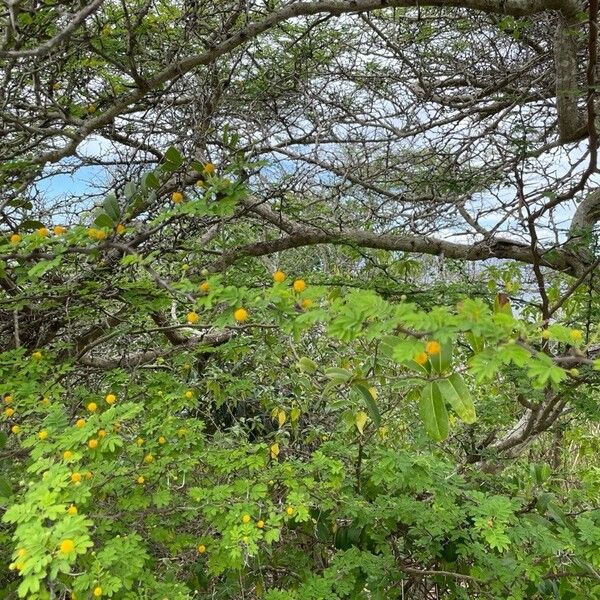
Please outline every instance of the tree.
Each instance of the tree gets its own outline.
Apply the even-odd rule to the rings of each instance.
[[[388,0],[278,2],[179,2],[7,3],[3,14],[0,273],[0,397],[4,402],[0,436],[0,504],[2,508],[0,589],[6,597],[190,598],[195,592],[216,598],[600,598],[597,449],[599,360],[597,133],[596,116],[597,3],[509,1],[412,2]],[[71,189],[58,186],[72,175]]]

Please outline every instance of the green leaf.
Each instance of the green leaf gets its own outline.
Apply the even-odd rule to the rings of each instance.
[[[114,228],[115,222],[105,213],[100,213],[94,220],[94,224],[99,227]]]
[[[427,433],[436,441],[442,441],[447,438],[449,429],[448,420],[448,416],[443,399],[439,390],[434,384],[430,382],[423,387],[419,402],[419,412]]]
[[[159,180],[154,172],[149,172],[143,176],[142,183],[143,186],[149,189],[155,189],[159,188],[160,184]]]
[[[168,166],[168,170],[175,170],[179,168],[183,164],[183,160],[182,156],[178,150],[173,147],[169,147],[165,153],[165,158]]]
[[[353,375],[349,370],[341,368],[335,367],[330,367],[325,369],[324,373],[326,377],[334,382],[341,383],[346,383],[352,379]]]
[[[359,383],[355,383],[352,387],[359,391],[363,398],[365,402],[366,408],[369,416],[377,428],[381,425],[381,416],[377,406],[374,398],[367,386]]]
[[[103,203],[103,208],[107,215],[112,219],[113,223],[117,223],[120,218],[120,211],[119,207],[118,202],[114,194],[108,194]]]
[[[451,341],[447,341],[441,345],[441,351],[437,354],[430,356],[429,361],[431,364],[434,371],[438,373],[442,373],[450,368],[452,360],[453,345]]]
[[[456,373],[445,379],[440,379],[434,383],[438,388],[443,399],[446,403],[450,404],[455,413],[467,424],[473,424],[476,420],[476,411],[469,391],[460,374]]]

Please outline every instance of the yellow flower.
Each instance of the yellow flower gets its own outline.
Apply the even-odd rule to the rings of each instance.
[[[42,401],[41,399],[41,404],[46,407],[50,405],[50,401],[49,398],[45,397],[43,397]]]
[[[17,424],[16,424],[11,427],[11,432],[14,434],[18,434],[21,430],[20,426]]]
[[[294,507],[290,506],[289,505],[286,509],[286,513],[290,516],[292,516],[293,515],[295,511]]]
[[[204,293],[208,293],[210,287],[208,283],[209,282],[203,281],[199,286],[200,291]]]
[[[15,411],[13,408],[9,407],[7,407],[4,411],[5,416],[9,418],[14,415]]]
[[[145,483],[145,477],[140,475],[137,479],[137,483],[141,485]]]
[[[153,462],[154,460],[154,458],[152,454],[150,453],[146,455],[145,454],[144,461],[145,463],[149,464]]]
[[[293,282],[293,288],[297,293],[301,293],[302,292],[306,289],[306,285],[305,281],[301,279],[298,279]]]
[[[25,557],[27,553],[26,549],[22,548],[19,548],[17,551],[17,556],[21,558]]]
[[[101,587],[100,586],[96,586],[93,591],[93,595],[96,597],[98,597],[102,596],[103,591]]]
[[[39,351],[37,351],[32,353],[32,358],[36,360],[41,360],[42,358],[42,353]]]
[[[60,552],[66,554],[70,553],[74,550],[75,546],[74,541],[70,539],[64,539],[60,544]]]
[[[68,515],[76,515],[78,514],[78,510],[76,506],[73,504],[71,504],[67,509],[67,511],[66,511]]]
[[[213,164],[209,162],[209,163],[204,164],[203,168],[203,172],[208,175],[210,175],[214,173],[215,172],[215,168],[214,164]]]
[[[75,426],[78,428],[83,428],[86,424],[86,423],[85,419],[81,418],[76,421]]]
[[[48,432],[45,430],[41,430],[43,431],[38,432],[38,438],[43,441],[44,439],[45,441],[48,437]]]
[[[66,228],[62,226],[58,225],[53,228],[53,233],[56,235],[61,235],[65,233],[66,232]]]
[[[73,472],[71,475],[71,481],[75,483],[77,483],[81,481],[82,477],[80,473],[78,472]]]
[[[16,245],[19,244],[22,239],[22,236],[18,234],[15,233],[10,236],[10,242],[12,245]]]
[[[251,520],[251,518],[249,514],[244,514],[242,518],[242,522],[245,524],[248,524]]]
[[[113,405],[117,400],[116,394],[110,393],[105,397],[106,404]]]
[[[206,548],[205,545],[201,544],[197,547],[198,554],[203,554],[206,552]]]
[[[13,400],[12,396],[10,395],[6,395],[3,400],[5,404],[10,405],[8,404],[12,404]]]
[[[94,402],[90,402],[87,406],[87,410],[92,413],[96,411],[97,409],[98,408],[96,403]]]
[[[99,443],[97,439],[93,438],[88,441],[88,446],[90,449],[94,449],[97,448],[98,444]]]
[[[247,310],[243,308],[238,308],[234,313],[234,319],[239,322],[243,322],[247,320],[248,318],[248,312]]]
[[[194,395],[193,391],[189,390],[187,390],[184,395],[187,399],[191,399],[195,396]]]
[[[441,349],[441,345],[436,341],[428,341],[426,345],[426,353],[430,355],[436,355],[440,353]]]
[[[541,333],[541,337],[546,340],[551,338],[551,333],[548,329],[544,329]]]
[[[164,436],[160,436],[158,439],[159,444],[165,444],[167,440],[166,439]]]
[[[144,439],[140,437],[138,437],[135,442],[138,446],[142,446],[144,443]]]
[[[177,430],[177,436],[179,437],[183,437],[186,435],[187,431],[187,429],[185,428],[181,428]]]
[[[98,437],[102,438],[106,436],[107,434],[106,430],[102,429],[100,429],[97,434],[98,436]]]
[[[177,191],[178,192],[173,192],[171,198],[173,203],[176,204],[183,202],[184,198],[182,193]]]
[[[63,459],[66,460],[70,460],[73,456],[73,452],[68,450],[63,453]]]
[[[583,337],[583,332],[580,330],[575,329],[577,330],[572,330],[570,333],[570,337],[574,342],[578,342],[582,341]]]
[[[286,277],[285,273],[282,271],[278,270],[273,273],[273,278],[276,283],[281,283],[285,281]]]
[[[49,235],[49,231],[48,228],[44,227],[43,227],[36,229],[36,233],[40,236],[42,237],[46,237]]]
[[[257,527],[260,529],[264,528],[265,524],[263,520],[259,520],[257,523]]]
[[[428,356],[426,352],[419,352],[414,358],[414,360],[417,364],[422,365],[426,364],[428,360]]]
[[[87,471],[84,473],[85,479],[87,479],[88,480],[92,478],[93,474],[91,471]]]
[[[97,108],[95,104],[91,104],[87,106],[87,111],[89,114],[93,114],[95,111],[96,113]]]
[[[115,229],[117,234],[120,235],[124,234],[126,232],[126,228],[123,224],[119,223],[116,227]]]
[[[313,304],[313,300],[307,298],[302,300],[302,307],[305,309],[309,309]]]
[[[187,314],[186,319],[189,324],[194,324],[198,322],[199,320],[199,316],[196,312],[192,311]]]

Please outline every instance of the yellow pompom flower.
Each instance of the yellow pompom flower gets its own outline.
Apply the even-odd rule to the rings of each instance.
[[[87,406],[87,410],[92,413],[97,411],[97,404],[94,402],[90,402]]]
[[[158,439],[158,443],[162,445],[164,445],[166,442],[167,441],[165,437],[164,436],[160,436]]]
[[[306,283],[303,279],[298,279],[293,282],[293,288],[295,292],[299,293],[303,292],[306,288]]]
[[[15,411],[13,408],[9,407],[7,407],[4,411],[4,415],[8,418],[9,418],[14,415]]]
[[[154,460],[154,458],[152,454],[150,453],[146,455],[145,454],[144,461],[145,463],[149,464],[153,462]]]
[[[285,273],[282,271],[278,270],[273,273],[273,280],[277,283],[281,283],[285,281],[286,277]]]
[[[18,434],[21,430],[20,426],[17,424],[16,424],[11,427],[11,432],[14,434]]]
[[[73,504],[72,504],[66,509],[67,514],[72,516],[78,514],[78,510],[76,506]]]
[[[73,472],[71,475],[71,481],[74,483],[78,483],[81,481],[82,477],[80,473],[78,472]]]
[[[61,541],[59,548],[61,553],[66,554],[70,553],[75,549],[75,545],[73,540],[69,539],[64,539],[66,540]]]
[[[145,482],[145,477],[140,475],[136,480],[138,484],[143,485]]]
[[[67,231],[65,227],[58,225],[53,228],[53,233],[56,235],[61,235],[65,233]]]
[[[214,164],[209,162],[209,163],[204,164],[203,168],[203,172],[208,175],[213,175],[216,169]]]
[[[10,236],[10,243],[13,245],[18,245],[22,239],[22,236],[16,233]]]
[[[42,358],[42,353],[39,351],[37,351],[32,353],[32,358],[35,360],[41,360]]]
[[[428,360],[428,356],[426,352],[419,352],[414,358],[414,360],[417,364],[422,365],[426,364]]]
[[[102,587],[98,586],[94,588],[93,593],[94,597],[101,597],[103,593]]]
[[[36,229],[36,233],[40,236],[42,237],[46,237],[49,235],[49,231],[48,228],[44,227],[43,227]]]
[[[199,320],[199,316],[196,312],[192,311],[187,314],[186,319],[189,324],[194,324],[198,322]]]
[[[106,404],[113,405],[117,400],[116,394],[110,393],[105,397]]]
[[[248,318],[248,312],[247,310],[243,308],[238,308],[234,313],[234,319],[239,322],[243,322],[247,320]]]
[[[104,438],[107,434],[106,430],[102,429],[100,429],[97,433],[98,437],[100,438]]]
[[[93,438],[88,441],[88,444],[87,444],[90,449],[94,449],[97,448],[98,444],[99,443],[97,439]]]
[[[46,430],[41,430],[43,431],[38,432],[38,438],[43,441],[47,439],[49,434],[48,433]]]
[[[244,514],[242,518],[242,522],[245,524],[248,524],[251,520],[251,518],[249,514]]]
[[[259,520],[257,523],[257,528],[261,529],[264,528],[265,524],[263,520]]]
[[[199,286],[199,290],[204,293],[208,293],[210,287],[208,282],[204,281]]]
[[[182,202],[183,202],[184,198],[183,194],[181,192],[177,191],[172,193],[171,199],[174,204],[178,204]]]
[[[73,456],[73,452],[68,450],[63,453],[63,459],[66,460],[70,460]]]
[[[441,350],[441,346],[439,342],[433,340],[426,343],[426,353],[430,355],[435,355],[439,354]]]
[[[83,428],[86,424],[86,423],[85,419],[81,418],[76,421],[75,426],[77,428]]]
[[[120,223],[116,226],[115,230],[118,235],[121,235],[125,233],[126,231],[126,226]]]
[[[203,554],[206,552],[206,548],[205,545],[201,544],[197,547],[198,554]]]

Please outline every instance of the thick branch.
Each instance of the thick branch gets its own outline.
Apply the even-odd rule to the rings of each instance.
[[[323,244],[346,245],[378,249],[435,255],[455,259],[478,261],[494,258],[514,260],[531,265],[536,259],[528,245],[501,239],[492,239],[470,244],[462,244],[441,240],[426,236],[382,234],[366,231],[353,230],[340,232],[328,232],[305,229],[289,235],[272,240],[245,245],[227,251],[209,267],[214,271],[222,271],[242,258],[263,256],[289,249]],[[580,269],[580,265],[572,263],[569,255],[556,251],[549,255],[539,251],[542,265],[557,270],[574,274]]]

